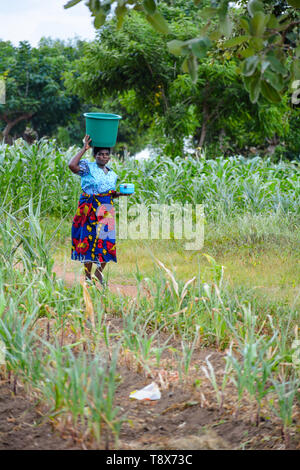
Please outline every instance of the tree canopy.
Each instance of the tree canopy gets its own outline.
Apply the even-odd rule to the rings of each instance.
[[[165,34],[168,38],[168,46],[171,53],[184,58],[182,65],[183,71],[190,74],[195,83],[197,79],[197,69],[198,59],[202,60],[213,45],[217,44],[219,48],[230,51],[240,62],[240,72],[244,80],[245,87],[253,104],[262,96],[271,102],[279,102],[286,91],[292,91],[300,77],[300,40],[299,36],[300,26],[300,0],[273,1],[243,0],[234,3],[229,0],[194,0],[194,5],[200,9],[199,18],[204,21],[199,24],[198,31],[186,40],[182,40],[170,27],[164,6],[176,5],[177,0],[88,0],[86,4],[94,18],[94,26],[100,29],[111,16],[111,6],[117,4],[114,13],[117,19],[118,28],[122,26],[124,19],[132,8],[136,10],[160,33]],[[70,8],[83,0],[70,0],[65,4],[65,8]],[[187,0],[188,8],[190,7],[191,2]]]
[[[238,68],[236,59],[225,54],[220,54],[218,48],[212,48],[204,58],[199,62],[196,83],[182,71],[183,58],[174,56],[170,51],[165,36],[157,34],[144,18],[133,11],[124,20],[122,28],[118,28],[117,20],[113,19],[105,24],[98,33],[98,39],[87,45],[84,54],[74,65],[74,69],[65,74],[68,88],[76,92],[84,100],[89,99],[97,106],[103,109],[107,100],[114,99],[115,111],[123,109],[122,126],[132,125],[137,131],[132,137],[142,132],[146,143],[157,143],[163,147],[165,153],[172,155],[181,154],[187,137],[192,137],[191,145],[195,148],[209,145],[212,156],[219,153],[241,153],[248,148],[261,147],[266,150],[280,137],[284,137],[288,131],[288,118],[289,108],[285,100],[271,106],[263,96],[258,103],[251,103]],[[181,7],[184,2],[176,0],[176,4],[164,9],[170,29],[183,41],[197,30],[197,11],[191,1],[189,17]]]
[[[65,146],[80,144],[85,131],[83,112],[114,112],[123,116],[119,126],[118,145],[134,153],[151,144],[170,156],[183,155],[187,144],[196,151],[204,148],[209,156],[240,154],[269,154],[276,151],[278,155],[298,156],[300,151],[299,121],[300,113],[296,97],[300,95],[299,62],[299,8],[284,0],[277,0],[228,2],[219,0],[162,0],[136,1],[118,0],[111,11],[111,0],[91,0],[86,3],[95,17],[95,24],[98,30],[97,39],[91,42],[76,41],[68,42],[43,38],[35,49],[24,41],[16,48],[9,42],[0,41],[0,76],[6,80],[6,104],[0,106],[0,123],[6,142],[25,134],[24,129],[29,124],[33,129],[31,135],[55,137]],[[71,1],[69,7],[79,2]],[[298,84],[299,90],[292,88]]]
[[[68,69],[72,60],[80,54],[80,44],[75,48],[65,45],[60,41],[55,41],[43,39],[38,48],[32,48],[28,42],[20,42],[19,46],[15,47],[9,42],[0,41],[0,74],[5,75],[7,101],[4,105],[0,105],[0,121],[4,122],[3,136],[5,140],[9,141],[9,135],[12,130],[18,129],[18,132],[25,127],[26,123],[30,122],[39,136],[50,135],[61,125],[66,123],[70,118],[70,114],[75,113],[79,108],[80,104],[77,96],[66,91],[62,78],[63,71]]]

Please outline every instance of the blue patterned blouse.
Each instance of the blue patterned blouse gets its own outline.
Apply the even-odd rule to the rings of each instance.
[[[116,189],[116,181],[118,177],[116,173],[108,167],[105,167],[109,170],[107,174],[98,166],[96,162],[90,162],[86,160],[81,160],[79,163],[80,170],[77,174],[81,175],[81,186],[83,191],[89,195],[96,194],[104,193]]]

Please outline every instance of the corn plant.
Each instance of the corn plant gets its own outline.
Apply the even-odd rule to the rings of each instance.
[[[0,340],[4,343],[6,350],[6,357],[7,369],[16,372],[25,377],[29,374],[31,353],[34,344],[35,334],[34,324],[38,316],[38,306],[34,307],[31,312],[24,317],[18,314],[17,304],[19,303],[11,299],[6,305],[6,307],[0,319]]]
[[[151,370],[149,366],[150,361],[154,353],[153,348],[156,340],[159,334],[159,329],[152,333],[148,332],[148,326],[155,314],[154,312],[147,316],[146,320],[142,324],[141,318],[138,316],[134,317],[133,311],[132,311],[123,318],[123,341],[124,347],[129,349],[134,355],[138,364],[148,372],[151,374]],[[164,351],[160,351],[161,354]]]
[[[47,361],[44,370],[44,379],[36,387],[50,406],[48,416],[52,419],[59,419],[65,422],[68,415],[72,416],[72,425],[75,433],[83,435],[91,434],[99,444],[103,427],[117,439],[123,419],[120,415],[119,409],[114,407],[114,399],[117,383],[116,367],[119,347],[114,349],[110,364],[106,363],[106,359],[101,353],[91,354],[90,350],[74,355],[71,347],[67,345],[61,348],[57,341],[54,345],[44,342]]]
[[[119,175],[120,180],[129,180],[135,183],[136,193],[129,201],[129,205],[142,202],[147,204],[153,202],[187,202],[195,204],[203,203],[210,220],[223,220],[234,213],[238,215],[242,213],[266,213],[280,211],[291,214],[299,214],[299,162],[286,162],[274,163],[268,158],[263,159],[259,157],[249,158],[238,156],[227,158],[221,157],[211,160],[203,158],[197,159],[187,155],[185,159],[177,157],[173,160],[164,156],[158,156],[148,161],[136,161],[129,159],[122,163],[116,160],[112,160],[112,166]],[[0,145],[0,175],[2,191],[2,202],[6,206],[14,200],[14,207],[19,208],[31,198],[35,207],[38,203],[38,197],[43,187],[48,189],[43,206],[46,212],[61,217],[74,211],[80,190],[78,178],[67,170],[67,164],[69,157],[78,151],[73,146],[63,152],[58,148],[55,142],[44,139],[30,146],[16,142],[13,146]],[[9,167],[10,171],[5,170]]]
[[[171,334],[161,345],[160,340],[159,334],[155,343],[155,346],[152,347],[152,352],[155,357],[156,362],[156,366],[159,367],[160,365],[162,356],[165,350],[166,352],[168,345],[168,344],[171,340],[173,338],[173,334]]]
[[[156,260],[157,264],[163,269],[168,277],[171,281],[171,284],[168,284],[169,289],[174,299],[174,302],[176,310],[180,310],[183,302],[188,292],[188,286],[192,284],[196,279],[195,275],[192,279],[191,279],[186,282],[180,292],[178,283],[175,278],[173,273],[159,260]]]
[[[112,433],[112,434],[117,442],[122,423],[125,419],[124,416],[120,416],[120,410],[114,406],[114,397],[117,385],[117,375],[116,371],[118,355],[120,347],[118,344],[114,349],[111,362],[106,368],[99,367],[99,357],[96,356],[91,363],[90,368],[91,374],[89,386],[89,394],[88,405],[90,412],[88,415],[88,428],[92,430],[98,442],[100,441],[103,424],[106,426],[106,432]]]
[[[293,403],[294,405],[295,398],[300,385],[300,381],[298,376],[292,376],[289,380],[279,379],[273,379],[272,382],[276,396],[276,400],[272,399],[269,402],[271,408],[276,415],[281,419],[282,423],[282,433],[285,443],[286,450],[290,447],[290,434],[289,429],[292,423]]]
[[[230,379],[232,370],[232,365],[230,359],[230,355],[227,355],[225,359],[225,367],[223,373],[223,377],[221,385],[219,387],[215,372],[215,371],[213,366],[209,360],[210,355],[205,358],[206,366],[202,366],[202,369],[205,375],[212,385],[215,392],[220,414],[223,410],[224,401],[225,393],[224,395],[225,389],[227,384]],[[230,347],[230,353],[232,348],[232,344]]]
[[[278,332],[274,332],[273,336],[269,339],[255,331],[255,327],[257,319],[256,316],[251,314],[250,308],[244,308],[246,323],[244,332],[245,336],[242,340],[236,335],[239,346],[235,357],[231,349],[227,354],[227,358],[230,363],[235,374],[231,379],[238,391],[238,403],[237,410],[243,394],[246,389],[250,396],[256,400],[257,407],[256,412],[256,424],[258,425],[260,421],[261,400],[272,390],[271,380],[275,371],[283,358],[276,352],[276,347]]]
[[[187,378],[193,354],[197,344],[199,337],[199,325],[196,325],[193,342],[189,344],[187,344],[183,341],[181,341],[182,353],[182,364],[184,373],[186,378]]]
[[[14,386],[14,392],[16,392],[16,376],[30,387],[28,389],[29,396],[31,393],[31,387],[35,388],[44,378],[44,359],[42,351],[39,348],[39,338],[36,333],[36,323],[38,316],[38,306],[34,303],[29,307],[28,311],[23,314],[19,314],[20,303],[23,299],[12,299],[8,300],[1,296],[3,309],[0,316],[0,343],[4,346],[5,352],[5,368],[10,377],[11,372],[15,375]]]

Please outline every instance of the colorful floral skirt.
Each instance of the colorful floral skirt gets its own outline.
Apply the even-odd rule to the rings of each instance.
[[[115,233],[115,213],[113,199],[113,195],[114,191],[111,190],[106,193],[90,195],[84,192],[80,196],[77,210],[72,225],[72,244],[71,259],[83,262],[92,262],[101,265],[101,263],[112,261],[117,262],[116,254]]]

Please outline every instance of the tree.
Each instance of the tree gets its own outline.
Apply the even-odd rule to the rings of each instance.
[[[209,51],[208,55],[199,62],[197,82],[193,82],[190,76],[182,73],[182,57],[176,57],[168,50],[166,37],[157,34],[146,21],[134,11],[124,19],[122,30],[117,28],[116,20],[112,20],[99,31],[98,40],[89,44],[80,60],[76,62],[74,69],[65,74],[67,86],[85,100],[89,99],[104,111],[103,105],[108,99],[116,112],[120,113],[120,108],[124,110],[124,118],[120,123],[135,130],[127,143],[132,144],[136,135],[142,134],[149,141],[163,146],[165,153],[172,155],[182,154],[185,137],[192,136],[194,147],[210,146],[212,154],[245,152],[245,147],[267,147],[275,134],[280,137],[286,134],[288,126],[283,118],[289,109],[284,102],[276,105],[267,105],[265,100],[252,104],[243,86],[243,81],[237,70],[236,59],[227,58],[216,48]],[[180,7],[181,2],[177,0],[176,6],[165,8],[170,28],[183,41],[190,35],[195,34],[198,22],[197,17],[192,15],[196,10],[191,1],[191,8],[188,18]],[[144,134],[148,128],[148,136]]]
[[[175,0],[117,0],[117,5],[113,13],[117,16],[118,27],[122,26],[125,17],[132,8],[140,12],[157,31],[169,37],[169,49],[175,56],[184,56],[183,71],[190,74],[195,83],[197,79],[197,62],[204,57],[214,41],[225,50],[232,50],[241,63],[240,71],[251,100],[254,104],[262,96],[271,102],[279,102],[287,91],[291,91],[296,81],[300,79],[300,42],[299,38],[300,24],[300,0],[277,1],[277,2],[254,0],[242,0],[234,3],[229,0],[193,1],[201,10],[200,17],[206,21],[205,25],[200,27],[195,35],[184,41],[175,36],[171,39],[172,33],[164,14],[165,5],[175,4]],[[86,3],[94,19],[95,28],[101,28],[110,17],[112,4],[116,4],[115,0],[88,0]],[[83,0],[70,0],[66,3],[65,8],[70,8]],[[240,6],[240,10],[236,10],[236,6]]]
[[[98,35],[98,40],[91,43],[85,48],[85,52],[81,59],[75,63],[76,67],[65,74],[67,87],[79,95],[81,99],[92,101],[95,106],[100,107],[102,111],[108,110],[123,114],[126,119],[121,120],[118,141],[124,139],[124,143],[129,144],[131,153],[143,147],[147,142],[147,132],[155,123],[157,116],[167,113],[169,106],[168,97],[170,84],[180,71],[181,59],[174,58],[167,48],[165,38],[156,34],[149,24],[135,12],[126,17],[123,29],[119,31],[115,20],[105,25]],[[172,22],[172,27],[180,32],[182,38],[187,37],[188,31],[196,32],[196,28],[193,22],[182,17],[182,13],[178,7],[171,13],[178,18]]]
[[[170,100],[175,111],[172,117],[174,128],[172,137],[178,138],[180,131],[176,110],[176,100],[180,94],[181,123],[191,122],[189,132],[182,136],[182,140],[189,135],[193,136],[192,142],[195,148],[206,148],[210,156],[233,154],[250,154],[250,148],[264,152],[275,136],[284,137],[288,131],[287,114],[290,108],[283,102],[277,105],[271,105],[267,102],[251,103],[240,76],[237,72],[235,61],[231,60],[217,61],[212,57],[202,61],[198,68],[198,80],[194,84],[188,75],[179,75],[172,84],[170,91]],[[186,130],[183,124],[182,131]],[[167,124],[172,126],[172,121]]]
[[[29,121],[36,132],[40,135],[50,135],[56,130],[58,126],[66,124],[71,114],[77,111],[80,105],[78,98],[72,94],[68,93],[63,85],[62,74],[70,65],[62,43],[43,40],[38,48],[32,48],[28,42],[21,42],[18,47],[14,47],[10,42],[0,42],[0,75],[5,73],[6,81],[6,103],[0,106],[0,121],[3,125],[3,136],[6,142],[10,141],[9,136],[12,130],[20,136]]]

